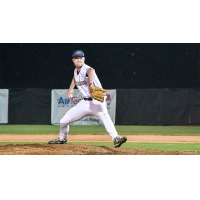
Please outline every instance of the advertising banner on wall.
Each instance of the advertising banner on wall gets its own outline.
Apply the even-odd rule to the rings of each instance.
[[[82,98],[81,94],[77,88],[76,90],[75,88],[73,97],[70,99],[67,98],[67,90],[65,89],[53,89],[51,93],[51,124],[57,124],[57,126],[60,122],[60,119],[64,116],[67,111],[78,104],[82,99]],[[106,100],[109,116],[110,114],[111,119],[115,125],[116,105],[116,90],[106,90],[106,94],[107,98]],[[92,115],[84,117],[84,118],[72,123],[71,125],[103,125],[102,121],[96,117]]]
[[[0,89],[0,123],[8,123],[8,104],[9,94],[9,90],[7,89]]]

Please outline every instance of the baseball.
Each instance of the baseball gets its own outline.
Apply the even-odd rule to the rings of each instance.
[[[73,94],[71,94],[71,99],[73,96]]]

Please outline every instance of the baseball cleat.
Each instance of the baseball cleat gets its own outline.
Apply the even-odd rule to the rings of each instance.
[[[114,138],[114,144],[115,148],[119,147],[124,143],[127,141],[127,137],[123,136],[125,137],[120,137],[118,136]]]
[[[60,137],[57,138],[53,140],[48,142],[48,144],[67,144],[68,140],[66,139],[65,139],[62,141],[61,142]]]

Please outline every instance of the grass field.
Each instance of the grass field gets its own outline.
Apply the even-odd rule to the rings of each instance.
[[[115,126],[119,134],[136,135],[181,135],[200,136],[200,126]],[[58,134],[59,132],[59,126],[55,125],[0,125],[0,134]],[[104,126],[70,126],[70,134],[108,134],[105,129]]]

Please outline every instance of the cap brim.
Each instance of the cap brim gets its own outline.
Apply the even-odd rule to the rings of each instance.
[[[77,56],[73,56],[73,58],[78,57],[85,57],[82,55],[75,55]]]

